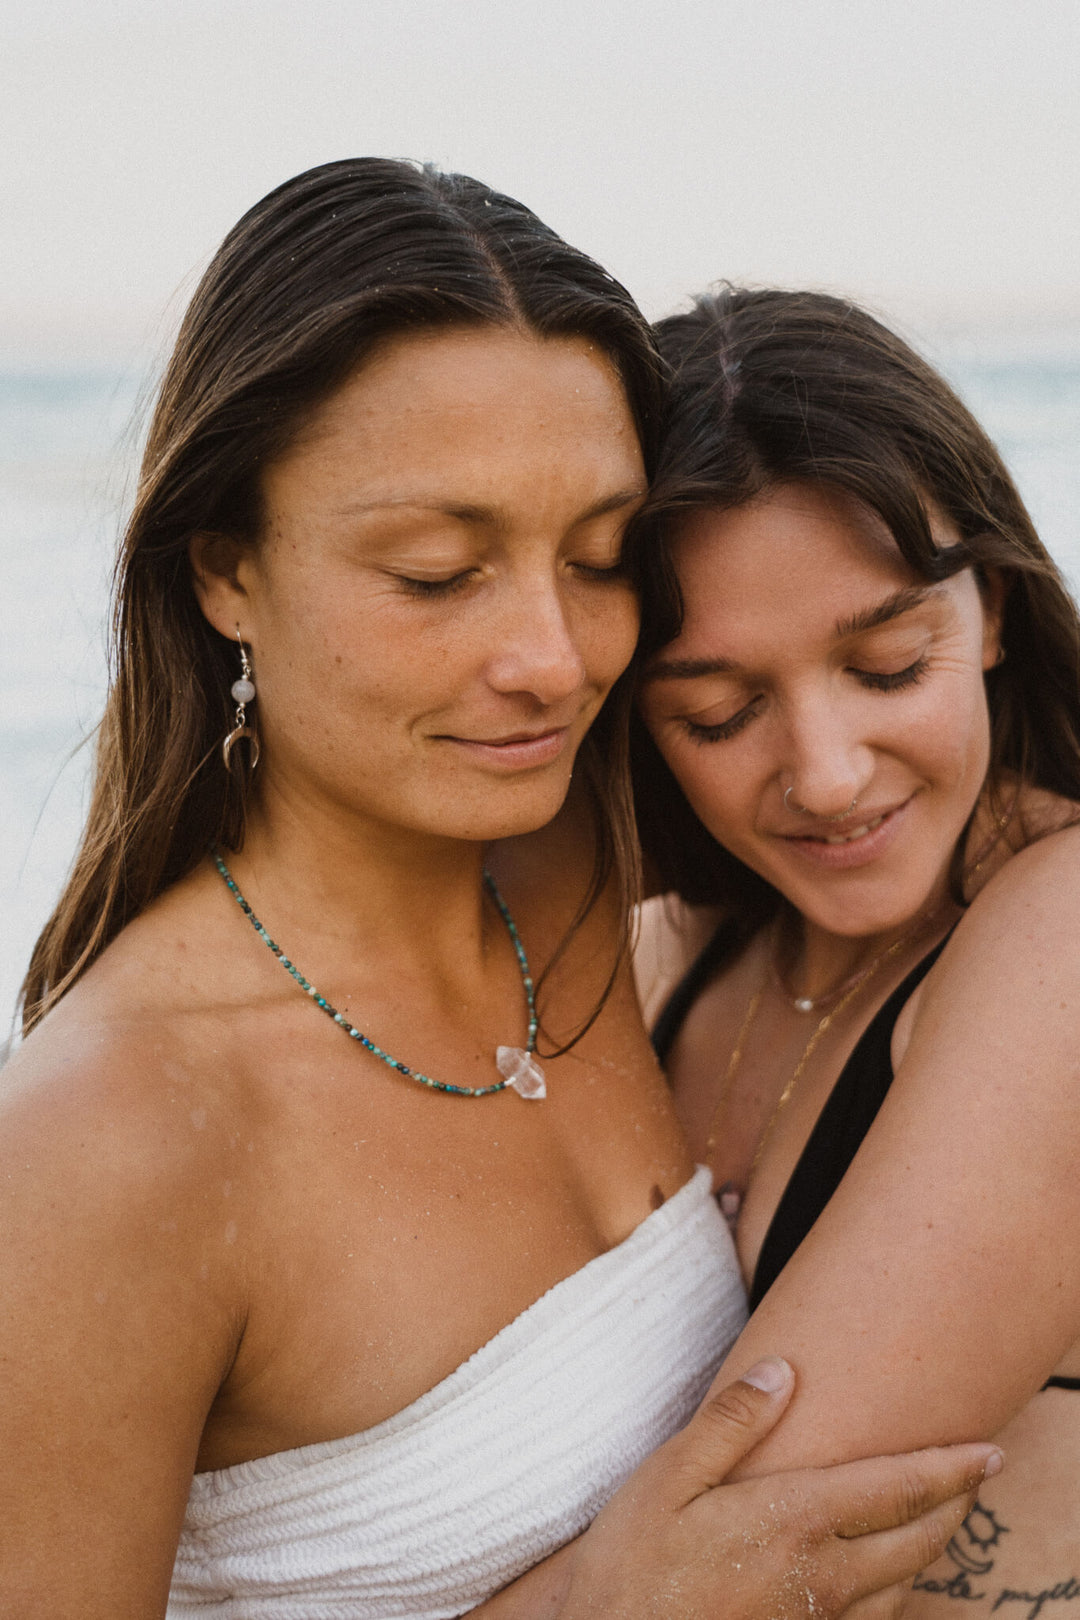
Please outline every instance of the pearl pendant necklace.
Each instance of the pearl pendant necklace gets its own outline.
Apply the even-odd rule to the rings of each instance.
[[[845,996],[849,990],[862,983],[866,974],[865,964],[837,985],[813,998],[793,995],[785,981],[778,958],[779,932],[779,927],[774,932],[776,943],[770,957],[772,976],[781,993],[793,1009],[800,1014],[808,1014],[825,1009]]]
[[[528,1015],[527,1043],[524,1048],[502,1044],[496,1048],[495,1065],[503,1079],[485,1087],[464,1087],[433,1079],[392,1056],[354,1026],[322,996],[271,938],[238,888],[219,851],[215,849],[210,852],[218,872],[259,936],[307,995],[349,1036],[395,1071],[432,1089],[455,1095],[473,1097],[491,1095],[513,1087],[522,1098],[539,1100],[546,1096],[546,1083],[543,1071],[535,1056],[538,1022],[535,1007],[534,987],[526,956],[513,919],[491,875],[485,869],[482,879],[506,926],[515,950],[522,979]]]

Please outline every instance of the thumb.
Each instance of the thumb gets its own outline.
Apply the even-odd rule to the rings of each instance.
[[[756,1363],[737,1382],[722,1383],[723,1373],[716,1379],[689,1424],[662,1447],[655,1457],[667,1477],[669,1496],[676,1496],[682,1506],[724,1481],[729,1472],[773,1429],[789,1404],[795,1388],[795,1375],[791,1365],[781,1358],[769,1357]]]

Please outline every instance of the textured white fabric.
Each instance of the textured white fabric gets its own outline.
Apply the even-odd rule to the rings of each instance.
[[[703,1168],[622,1243],[553,1287],[431,1391],[388,1420],[358,1435],[287,1451],[194,1478],[167,1612],[170,1620],[196,1615],[208,1620],[443,1620],[464,1613],[579,1533],[640,1461],[688,1419],[745,1319],[745,1299],[730,1235],[711,1195],[709,1173]]]

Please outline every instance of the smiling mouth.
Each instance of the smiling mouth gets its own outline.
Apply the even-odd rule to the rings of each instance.
[[[549,727],[542,731],[521,731],[491,739],[443,734],[435,740],[456,748],[482,766],[500,772],[519,772],[545,768],[564,756],[571,743],[572,723],[557,727]]]
[[[904,809],[911,800],[906,800],[859,822],[852,822],[843,830],[819,828],[813,831],[789,833],[785,835],[789,841],[806,845],[834,847],[855,844],[867,838]]]
[[[504,748],[541,743],[547,740],[563,736],[570,727],[551,727],[539,732],[524,732],[491,739],[447,736],[447,740],[488,748]]]
[[[883,823],[887,815],[892,813],[887,811],[880,814],[869,821],[856,827],[846,834],[834,835],[813,835],[816,841],[820,841],[830,845],[838,845],[856,842],[865,837]]]

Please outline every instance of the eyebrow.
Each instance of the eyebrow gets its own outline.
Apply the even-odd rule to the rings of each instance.
[[[387,509],[408,508],[437,512],[466,523],[499,527],[504,521],[504,514],[495,506],[471,503],[446,502],[403,495],[367,502],[349,504],[339,509],[339,516],[356,516]],[[636,501],[643,499],[648,491],[643,487],[615,491],[594,503],[574,519],[575,525],[617,512]]]
[[[887,624],[926,602],[938,587],[932,585],[904,587],[879,603],[837,621],[834,627],[834,639],[843,640]],[[672,658],[655,660],[642,674],[641,681],[665,680],[690,680],[740,672],[743,667],[734,660],[722,658]]]
[[[736,672],[742,667],[735,660],[710,658],[686,659],[674,658],[656,660],[647,667],[641,677],[643,681],[663,680],[687,680]]]
[[[932,595],[936,587],[930,584],[903,588],[873,607],[861,611],[837,621],[833,631],[836,639],[844,639],[880,627],[924,604]]]

